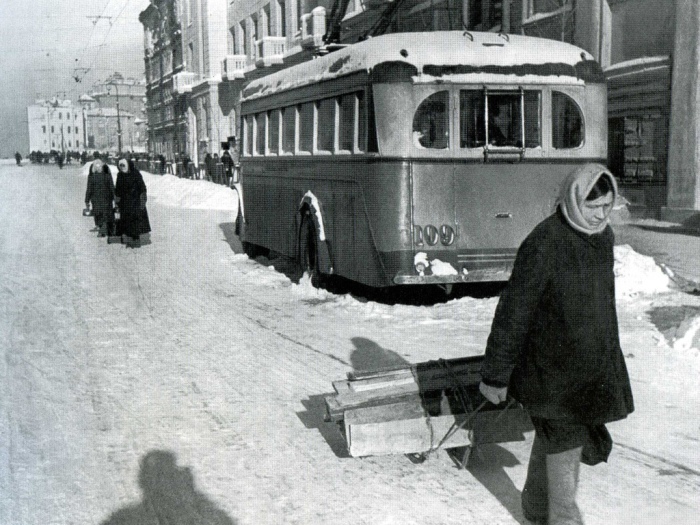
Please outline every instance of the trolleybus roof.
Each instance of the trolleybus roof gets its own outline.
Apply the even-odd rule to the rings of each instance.
[[[580,48],[566,43],[542,38],[479,32],[446,31],[444,32],[398,33],[384,35],[351,45],[313,60],[289,67],[250,82],[243,91],[243,101],[250,100],[359,72],[372,73],[379,66],[392,65],[392,76],[383,81],[409,80],[415,83],[428,83],[438,81],[454,83],[486,83],[583,84],[587,82],[601,83],[605,81],[600,68],[591,55]]]

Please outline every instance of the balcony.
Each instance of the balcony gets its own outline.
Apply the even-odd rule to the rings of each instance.
[[[173,76],[173,92],[177,94],[184,94],[192,91],[192,86],[197,82],[198,76],[196,73],[190,72],[180,72]]]
[[[222,78],[230,80],[243,79],[247,68],[247,59],[246,55],[227,55],[221,63]]]
[[[321,47],[323,44],[323,37],[326,32],[326,9],[320,6],[313,9],[311,13],[302,15],[301,20],[301,46],[305,49],[312,49]]]
[[[274,37],[268,36],[256,41],[256,49],[257,53],[256,62],[256,66],[261,67],[268,67],[273,65],[282,64],[286,46],[286,37]]]

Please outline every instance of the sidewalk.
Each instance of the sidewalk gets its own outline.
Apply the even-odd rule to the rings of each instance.
[[[657,263],[665,265],[682,279],[692,281],[696,289],[700,292],[700,228],[689,227],[678,224],[646,219],[617,223],[612,225],[618,245],[628,244],[639,253],[653,257]]]

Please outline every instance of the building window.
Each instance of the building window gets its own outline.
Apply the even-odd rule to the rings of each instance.
[[[63,113],[59,112],[59,120],[62,120],[62,114]]]
[[[271,15],[270,4],[268,4],[263,7],[264,25],[265,33],[261,34],[261,38],[267,36],[272,36]]]
[[[567,6],[567,4],[572,4],[572,0],[527,0],[527,13],[528,17],[538,14],[554,12],[562,8]]]
[[[53,125],[51,127],[51,133],[54,133],[55,131],[55,129]]]
[[[42,131],[45,135],[46,131],[46,126],[44,125],[42,125]]]
[[[78,127],[76,127],[78,126],[74,127],[74,133],[77,134],[78,134]]]
[[[287,36],[286,23],[286,4],[284,0],[278,0],[278,9],[279,21],[278,26],[279,32],[279,36],[285,37]]]
[[[240,24],[243,44],[243,54],[247,56],[251,56],[250,53],[250,44],[248,32],[248,27],[246,21],[245,21]]]
[[[77,139],[76,141],[76,148],[78,148],[81,146],[79,145],[80,143]]]

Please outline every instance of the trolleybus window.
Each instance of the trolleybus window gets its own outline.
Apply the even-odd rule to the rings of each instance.
[[[244,131],[245,153],[248,155],[252,155],[253,149],[253,124],[252,126],[253,118],[251,114],[245,118],[244,123]]]
[[[313,102],[299,104],[299,152],[306,152],[311,153],[313,146],[314,104]]]
[[[268,112],[268,149],[270,154],[279,154],[280,124],[280,110],[273,110]]]
[[[355,126],[356,122],[355,115],[355,105],[356,95],[353,93],[340,96],[338,99],[339,117],[339,151],[351,152],[354,151],[355,131]]]
[[[553,133],[552,139],[553,147],[557,149],[565,149],[576,148],[582,145],[584,136],[583,129],[583,118],[580,110],[576,103],[568,96],[563,93],[554,91],[552,94],[552,113],[553,123],[552,127]]]
[[[317,151],[334,152],[335,126],[335,98],[326,98],[317,102],[317,136],[316,147]]]
[[[258,113],[255,117],[255,128],[256,144],[255,153],[259,155],[265,155],[265,142],[267,133],[266,126],[266,113]]]
[[[540,91],[511,92],[507,93],[470,90],[460,90],[460,148],[472,148],[483,147],[486,143],[487,134],[489,145],[521,148],[523,144],[523,121],[525,125],[525,147],[532,148],[541,145],[540,134]],[[488,118],[485,113],[486,101],[488,99]]]
[[[364,92],[356,92],[357,102],[357,112],[358,140],[357,147],[358,151],[363,152],[367,151],[374,152],[378,152],[378,147],[376,135],[376,129],[373,110],[368,116],[367,100]]]
[[[449,147],[449,91],[440,91],[432,95],[423,101],[418,108],[414,116],[413,123],[413,133],[414,145],[419,148],[442,149]]]
[[[283,152],[289,154],[293,154],[295,151],[296,125],[296,107],[294,106],[282,108],[283,136]]]

